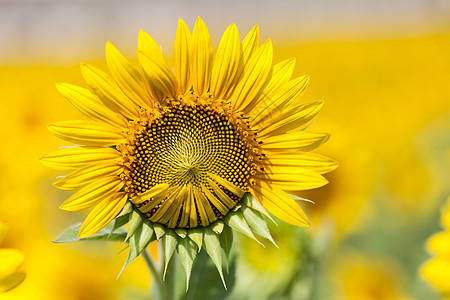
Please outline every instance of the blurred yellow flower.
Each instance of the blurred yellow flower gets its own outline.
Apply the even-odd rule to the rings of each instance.
[[[24,254],[18,250],[14,249],[0,248],[0,293],[9,291],[19,285],[25,278],[25,273],[19,271],[22,264],[24,260]],[[6,233],[7,229],[6,224],[0,222],[0,243]]]
[[[422,267],[421,271],[424,278],[425,278],[443,294],[446,298],[450,299],[450,197],[448,197],[447,202],[443,205],[441,213],[441,223],[444,230],[431,236],[427,242],[427,250],[435,256],[425,263]]]
[[[336,267],[332,273],[332,278],[337,289],[337,293],[333,299],[340,300],[407,300],[412,299],[401,290],[402,278],[397,270],[393,268],[391,263],[384,261],[374,261],[355,253],[350,253],[348,257],[338,262]]]

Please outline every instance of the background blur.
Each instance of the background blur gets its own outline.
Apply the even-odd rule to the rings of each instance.
[[[0,299],[135,299],[146,295],[150,279],[142,260],[134,261],[116,281],[126,254],[117,254],[123,245],[99,243],[57,244],[50,243],[65,227],[83,219],[86,214],[60,211],[58,207],[68,195],[50,185],[60,173],[44,167],[37,159],[65,144],[46,131],[45,125],[56,121],[76,119],[82,117],[55,89],[55,82],[67,82],[84,86],[78,65],[81,60],[105,68],[104,46],[107,39],[132,60],[139,30],[144,28],[160,44],[166,57],[170,59],[178,17],[183,18],[192,29],[198,15],[207,23],[215,49],[223,32],[230,23],[236,22],[242,39],[255,24],[260,25],[262,41],[272,38],[276,63],[291,56],[297,59],[295,75],[309,74],[312,80],[303,100],[325,99],[324,109],[310,128],[314,131],[331,133],[331,140],[316,151],[340,161],[340,167],[328,175],[329,186],[303,194],[317,203],[303,205],[313,220],[311,228],[301,229],[280,225],[273,232],[281,250],[267,245],[265,249],[242,237],[236,245],[236,285],[231,292],[235,299],[382,299],[440,299],[439,294],[420,277],[420,265],[430,257],[423,246],[427,237],[439,230],[439,209],[449,194],[450,140],[450,0],[389,0],[253,1],[195,1],[19,0],[0,0],[0,220],[9,224],[9,230],[0,246],[20,249],[26,256],[24,267],[27,277],[22,285],[10,292],[0,295]]]

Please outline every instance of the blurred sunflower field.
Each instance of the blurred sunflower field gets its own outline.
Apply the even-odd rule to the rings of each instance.
[[[237,23],[241,40],[256,23],[261,27],[261,41],[272,39],[274,46],[274,63],[293,57],[297,60],[293,77],[308,74],[311,81],[302,99],[306,101],[325,100],[324,107],[310,127],[317,132],[330,132],[330,140],[316,151],[339,162],[339,168],[324,176],[331,182],[323,188],[295,193],[316,203],[299,202],[311,220],[311,227],[297,228],[280,222],[269,227],[279,248],[268,244],[264,247],[242,235],[233,246],[229,272],[226,276],[228,290],[224,289],[212,262],[194,266],[193,273],[200,274],[190,283],[197,286],[196,293],[186,292],[185,299],[421,299],[432,300],[450,296],[450,248],[448,211],[450,150],[450,6],[447,1],[361,1],[288,1],[278,4],[273,1],[233,1],[228,4],[212,1],[88,1],[0,0],[0,133],[2,140],[0,151],[0,225],[0,272],[0,299],[148,299],[150,278],[142,259],[137,259],[118,277],[126,256],[123,243],[85,242],[58,244],[52,242],[65,228],[84,219],[88,212],[70,213],[57,209],[70,194],[51,185],[60,174],[42,165],[38,158],[62,145],[47,129],[45,125],[57,121],[80,118],[80,114],[56,91],[55,82],[66,82],[84,86],[79,66],[80,61],[92,63],[106,70],[103,45],[109,39],[132,60],[139,28],[147,30],[161,46],[168,61],[172,59],[172,43],[178,18],[183,17],[191,29],[198,14],[207,22],[216,49],[221,35],[230,23]],[[5,272],[1,268],[9,261],[3,249],[15,249],[25,257]],[[14,288],[7,279],[18,272],[26,274],[22,282]],[[154,242],[149,248],[153,256],[159,256]]]

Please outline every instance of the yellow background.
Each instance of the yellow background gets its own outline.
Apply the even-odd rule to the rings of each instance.
[[[83,219],[86,213],[71,213],[57,210],[68,194],[50,185],[59,174],[39,164],[39,157],[65,144],[46,131],[45,125],[55,121],[77,119],[81,116],[54,88],[55,81],[83,85],[77,61],[86,61],[104,68],[103,45],[109,39],[131,59],[139,28],[146,29],[162,45],[164,54],[170,59],[172,42],[178,17],[183,17],[191,28],[197,15],[201,15],[210,29],[215,45],[228,24],[236,21],[242,38],[255,23],[260,24],[262,39],[272,38],[274,45],[275,62],[292,57],[297,59],[295,76],[309,74],[312,79],[303,100],[324,99],[325,105],[310,130],[332,133],[331,139],[317,151],[340,161],[340,167],[328,175],[329,185],[316,191],[304,192],[305,196],[315,201],[315,205],[304,204],[313,221],[308,231],[314,236],[331,229],[333,248],[327,258],[323,276],[331,278],[336,287],[331,294],[333,299],[405,299],[435,294],[420,282],[418,271],[405,270],[398,254],[384,248],[395,239],[399,245],[404,240],[406,256],[415,258],[415,264],[428,258],[422,247],[426,236],[438,230],[437,211],[448,193],[450,110],[450,28],[445,20],[450,16],[450,10],[444,1],[401,1],[391,8],[381,8],[370,1],[350,1],[342,8],[330,1],[284,3],[243,1],[227,5],[208,1],[174,2],[116,2],[110,5],[103,1],[47,2],[39,9],[33,1],[0,2],[0,96],[0,220],[7,223],[10,228],[0,246],[20,249],[27,256],[23,268],[28,275],[24,283],[13,291],[0,295],[0,299],[125,299],[135,294],[145,294],[150,280],[142,261],[137,260],[116,280],[126,253],[116,255],[123,246],[104,243],[60,245],[51,242],[64,228]],[[377,251],[366,251],[367,245],[360,247],[347,238],[358,234],[374,238]],[[378,298],[373,291],[373,283],[395,281],[387,286],[375,285],[387,292]],[[343,259],[347,250],[359,257],[350,261]],[[346,287],[359,281],[361,289],[348,291]],[[382,0],[379,5],[390,5]]]

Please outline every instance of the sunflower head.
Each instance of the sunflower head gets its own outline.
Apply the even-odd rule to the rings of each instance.
[[[307,76],[291,79],[295,62],[292,58],[273,65],[273,48],[270,40],[260,45],[258,26],[254,27],[241,43],[237,27],[233,24],[227,28],[214,55],[208,28],[199,17],[192,33],[181,18],[175,35],[173,68],[167,65],[158,44],[143,30],[139,34],[137,51],[138,65],[131,64],[110,42],[106,43],[106,57],[110,75],[86,63],[80,66],[89,89],[67,84],[57,84],[58,91],[91,120],[58,122],[48,126],[51,132],[77,146],[58,150],[43,157],[43,163],[54,168],[73,171],[55,183],[58,188],[78,191],[60,206],[66,210],[79,210],[93,208],[81,227],[78,236],[82,238],[94,234],[115,219],[116,227],[129,222],[127,240],[130,246],[129,263],[154,239],[162,239],[167,264],[176,248],[189,275],[194,256],[203,246],[221,271],[222,265],[220,250],[225,249],[228,253],[232,238],[232,228],[256,239],[254,233],[273,241],[263,217],[270,217],[268,211],[282,220],[297,226],[308,226],[309,222],[305,214],[288,192],[320,187],[327,183],[322,174],[332,170],[338,165],[332,159],[308,152],[328,140],[328,134],[308,132],[304,130],[322,107],[322,102],[299,103],[298,99],[308,83]]]

